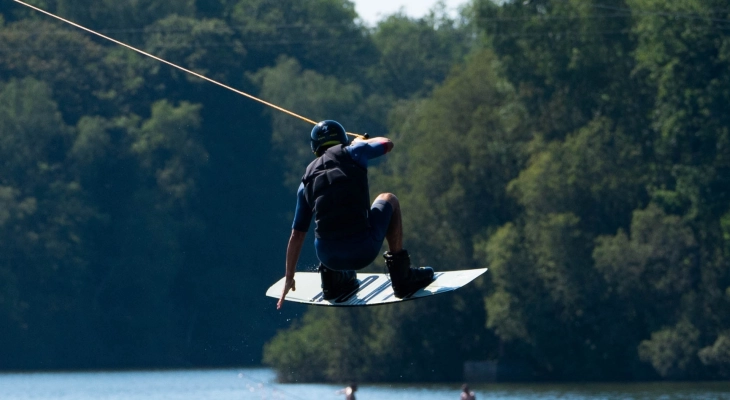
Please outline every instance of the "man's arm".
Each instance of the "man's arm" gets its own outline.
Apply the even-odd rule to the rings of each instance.
[[[353,143],[356,142],[364,142],[370,144],[378,144],[384,146],[385,152],[386,153],[390,152],[394,146],[393,142],[389,139],[384,137],[378,137],[367,139],[362,139],[358,137],[358,138],[353,139]]]
[[[293,229],[287,246],[286,261],[285,285],[280,299],[277,304],[277,309],[280,309],[289,290],[296,291],[294,278],[296,267],[307,232],[304,232]]]
[[[374,138],[366,139],[355,138],[352,142],[346,149],[354,161],[362,167],[367,168],[368,164],[368,161],[384,155],[391,151],[394,146],[393,142],[386,138],[382,137],[378,137]]]

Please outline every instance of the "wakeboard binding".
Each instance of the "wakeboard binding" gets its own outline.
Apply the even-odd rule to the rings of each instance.
[[[411,267],[410,257],[406,249],[399,251],[400,252],[393,253],[389,251],[383,254],[384,259],[389,272],[395,297],[402,299],[429,285],[434,280],[434,270],[430,267],[421,267],[417,268]]]
[[[359,288],[359,282],[357,278],[355,270],[348,270],[340,271],[327,268],[324,264],[320,263],[318,270],[320,274],[322,284],[321,286],[324,300],[333,300],[343,295],[351,293]]]

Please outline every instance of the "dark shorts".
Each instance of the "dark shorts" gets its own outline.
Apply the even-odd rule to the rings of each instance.
[[[393,206],[385,200],[376,200],[371,207],[369,218],[370,226],[369,230],[341,239],[315,239],[315,250],[320,261],[330,269],[339,270],[355,270],[364,268],[373,262],[379,254],[393,213]]]

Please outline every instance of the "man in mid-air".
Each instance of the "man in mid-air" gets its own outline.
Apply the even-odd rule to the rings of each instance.
[[[380,251],[383,241],[387,240],[389,249],[383,256],[390,275],[395,296],[402,299],[433,281],[433,268],[411,268],[409,254],[403,247],[402,217],[399,202],[395,195],[388,193],[379,194],[371,206],[367,175],[367,161],[392,151],[393,144],[388,138],[355,139],[349,145],[346,130],[337,121],[325,120],[316,124],[311,133],[311,147],[316,157],[307,168],[297,193],[297,202],[292,230],[287,249],[286,260],[285,285],[276,309],[281,307],[285,297],[290,290],[296,290],[294,276],[303,243],[313,216],[315,220],[315,250],[320,263],[319,268],[324,299],[332,300],[356,290],[359,286],[355,271],[365,267],[374,261]]]

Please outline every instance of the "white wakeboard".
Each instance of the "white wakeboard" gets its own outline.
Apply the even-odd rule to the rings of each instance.
[[[321,288],[321,281],[319,272],[297,272],[295,276],[296,290],[288,293],[285,300],[312,305],[323,306],[364,306],[379,305],[415,299],[453,291],[467,284],[487,271],[488,268],[440,272],[435,272],[434,279],[429,285],[402,299],[395,297],[388,274],[358,273],[357,277],[361,284],[357,291],[344,294],[333,300],[324,300]],[[266,295],[275,298],[280,298],[284,285],[284,277],[267,289]]]

